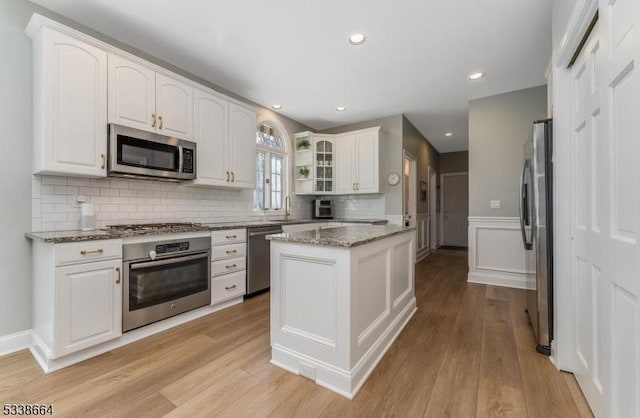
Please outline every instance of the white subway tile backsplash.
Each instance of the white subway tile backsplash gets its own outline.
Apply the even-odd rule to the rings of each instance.
[[[77,229],[80,216],[80,211],[77,199],[79,195],[86,196],[87,202],[95,204],[96,228],[103,228],[109,225],[127,223],[172,222],[195,222],[208,223],[236,221],[250,219],[261,219],[263,215],[261,211],[254,211],[252,207],[252,190],[232,190],[197,187],[181,184],[121,178],[91,179],[49,176],[33,176],[32,185],[32,231],[49,231]],[[311,197],[292,196],[292,218],[308,218],[311,214]],[[374,214],[381,208],[384,213],[384,199],[378,197],[365,204],[358,203],[344,209],[344,213],[366,206],[367,215],[358,212],[357,217],[383,217]],[[282,214],[270,214],[270,218],[282,218]]]

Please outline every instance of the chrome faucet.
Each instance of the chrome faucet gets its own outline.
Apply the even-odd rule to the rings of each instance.
[[[285,198],[285,215],[284,220],[287,221],[288,221],[289,217],[291,214],[291,200],[289,195],[288,194]]]

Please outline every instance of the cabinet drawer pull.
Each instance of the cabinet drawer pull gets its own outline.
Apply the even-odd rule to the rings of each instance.
[[[235,285],[231,285],[233,286],[227,286],[226,285],[225,290],[229,291],[234,289],[238,286]]]
[[[226,254],[233,254],[237,253],[237,250],[228,250],[227,249]]]
[[[226,173],[226,182],[229,182],[230,180],[230,174],[228,170]]]
[[[121,271],[119,267],[115,268],[117,276],[116,280],[116,284],[120,284],[121,282]]]
[[[162,116],[158,116],[159,125],[159,129],[162,130],[163,128],[163,118]]]
[[[228,269],[235,268],[237,267],[237,264],[233,264],[232,265],[228,265],[224,266]]]
[[[81,250],[80,253],[83,256],[91,254],[101,254],[105,251],[101,248],[100,249],[87,251],[88,250]]]
[[[235,182],[235,175],[233,171],[231,173],[231,182]]]
[[[237,235],[228,235],[227,234],[226,239],[236,239],[237,237]]]
[[[156,126],[156,114],[154,113],[151,114],[152,118],[152,122],[151,127],[155,128]]]
[[[101,154],[101,169],[105,169],[105,154]]]

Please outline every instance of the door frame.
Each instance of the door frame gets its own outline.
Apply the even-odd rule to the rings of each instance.
[[[444,245],[444,205],[445,185],[444,181],[445,177],[449,177],[466,175],[468,178],[468,170],[463,172],[459,172],[443,173],[440,176],[440,196],[441,208],[439,218],[439,246]],[[467,221],[467,229],[468,227],[468,219]]]
[[[405,190],[405,160],[410,160],[409,189],[409,202],[410,206],[409,214],[411,217],[411,226],[417,225],[417,158],[406,150],[403,150],[402,179],[402,208],[403,224],[404,226],[405,206],[404,192]]]
[[[438,235],[437,199],[437,174],[430,165],[428,168],[428,179],[429,183],[428,187],[429,193],[429,242],[430,249],[435,249],[439,246]]]

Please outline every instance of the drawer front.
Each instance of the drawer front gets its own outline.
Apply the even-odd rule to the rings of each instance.
[[[214,278],[212,281],[212,292],[211,303],[212,305],[232,298],[244,295],[246,292],[246,271],[241,271],[239,272],[233,273]]]
[[[237,258],[228,259],[216,261],[212,263],[212,276],[218,276],[246,269],[246,257],[239,257]]]
[[[216,246],[217,245],[228,244],[233,243],[246,242],[246,229],[235,229],[231,230],[212,231],[212,245]]]
[[[242,257],[246,256],[246,243],[241,243],[237,244],[221,245],[212,247],[212,258],[214,261],[217,260],[225,259]]]
[[[97,261],[122,258],[122,240],[105,240],[103,241],[89,241],[65,244],[56,244],[55,251],[56,266],[60,266]]]

